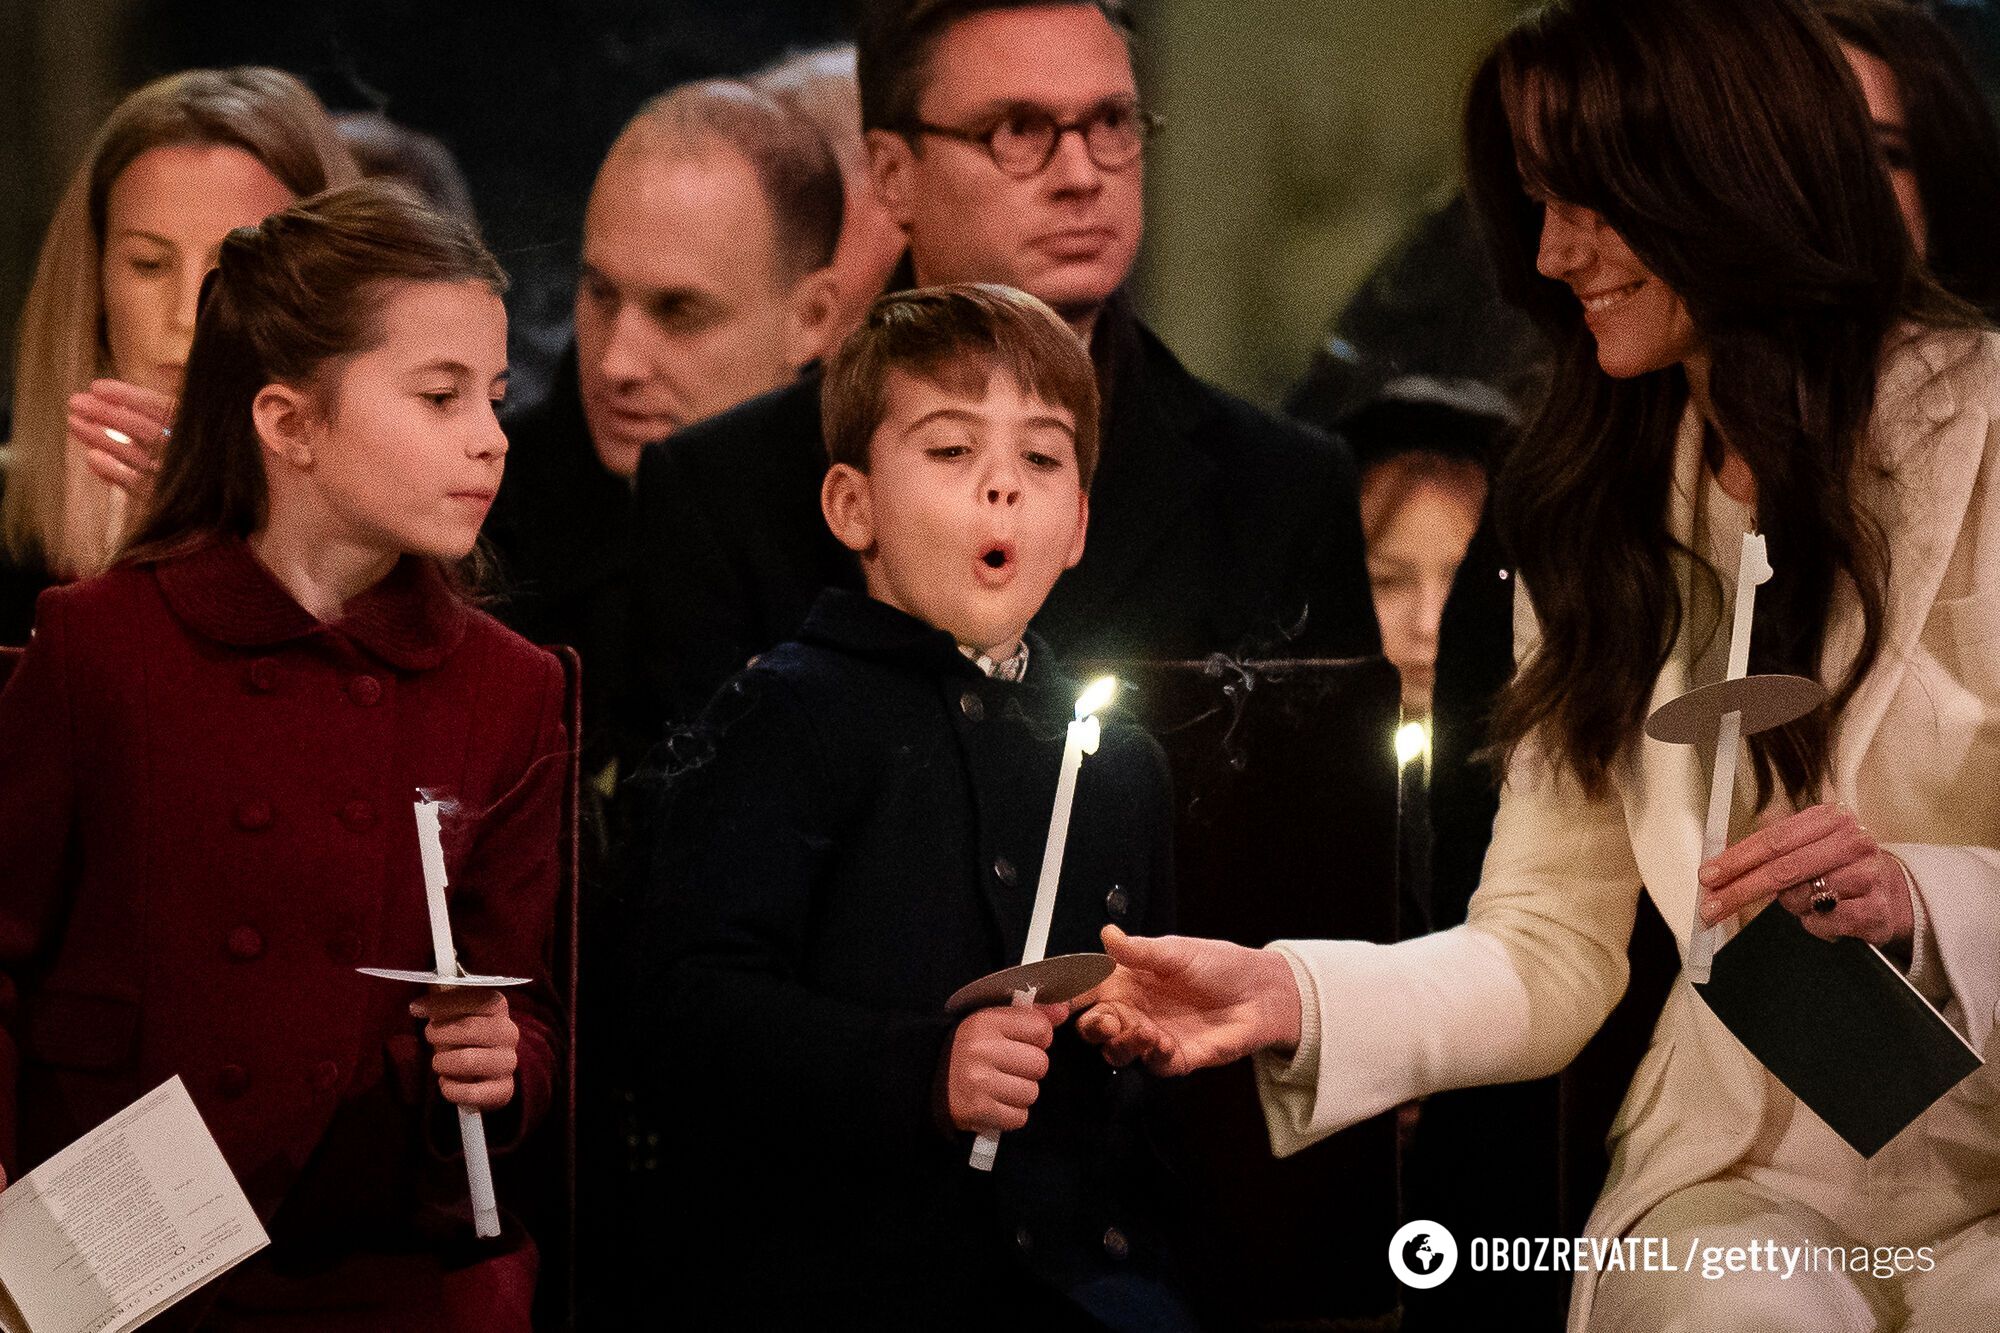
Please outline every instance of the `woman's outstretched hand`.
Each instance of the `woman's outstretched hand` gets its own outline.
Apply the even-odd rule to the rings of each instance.
[[[1295,1050],[1301,1035],[1301,999],[1289,964],[1278,954],[1221,941],[1189,937],[1134,938],[1109,925],[1101,933],[1106,952],[1118,966],[1111,977],[1076,1003],[1083,1011],[1076,1024],[1082,1037],[1102,1047],[1107,1061],[1122,1066],[1138,1058],[1154,1073],[1175,1076],[1235,1061],[1262,1049]]]

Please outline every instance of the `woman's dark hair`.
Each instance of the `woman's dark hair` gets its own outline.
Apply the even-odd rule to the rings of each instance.
[[[1902,320],[1961,325],[1977,319],[1923,277],[1878,158],[1854,76],[1807,0],[1557,0],[1521,21],[1494,49],[1475,76],[1465,122],[1469,190],[1510,295],[1547,329],[1557,353],[1551,391],[1500,475],[1495,511],[1503,540],[1517,559],[1541,626],[1542,641],[1497,702],[1490,736],[1503,756],[1533,736],[1548,759],[1568,766],[1588,794],[1603,794],[1614,763],[1639,734],[1651,689],[1687,618],[1675,567],[1684,558],[1719,606],[1717,573],[1664,530],[1677,432],[1691,390],[1679,365],[1620,381],[1602,373],[1576,296],[1536,271],[1542,195],[1596,212],[1683,302],[1710,358],[1708,462],[1719,461],[1718,430],[1757,480],[1758,520],[1778,575],[1757,597],[1752,670],[1817,676],[1835,587],[1851,582],[1864,618],[1860,649],[1824,708],[1752,739],[1760,800],[1778,784],[1795,800],[1811,794],[1827,767],[1831,726],[1880,648],[1889,555],[1880,529],[1851,499],[1886,342]]]
[[[480,282],[497,296],[506,288],[505,274],[468,224],[433,211],[405,186],[372,179],[321,193],[224,238],[217,267],[205,281],[173,434],[148,511],[121,558],[156,559],[211,533],[249,535],[267,520],[267,483],[251,405],[266,384],[316,385],[332,361],[371,349],[381,337],[379,313],[392,288],[403,283]]]
[[[1820,0],[1819,8],[1840,41],[1882,60],[1898,84],[1907,123],[1909,164],[1917,180],[1926,216],[1927,264],[1941,286],[1993,318],[2000,317],[2000,246],[1995,243],[1996,228],[2000,228],[2000,132],[1975,76],[1959,46],[1935,18],[1905,0]]]

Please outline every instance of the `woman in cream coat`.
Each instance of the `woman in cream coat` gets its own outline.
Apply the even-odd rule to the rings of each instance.
[[[1190,939],[1136,940],[1106,932],[1118,969],[1080,1025],[1108,1054],[1174,1074],[1254,1053],[1274,1151],[1283,1156],[1363,1118],[1448,1087],[1540,1077],[1567,1065],[1622,995],[1633,916],[1643,890],[1684,940],[1697,911],[1732,932],[1762,909],[1793,911],[1818,936],[1855,935],[1881,948],[1977,1049],[1985,1049],[2000,997],[2000,706],[2000,340],[1937,291],[1914,262],[1832,36],[1799,0],[1566,0],[1525,19],[1483,65],[1466,113],[1470,184],[1515,290],[1564,348],[1551,398],[1502,477],[1498,516],[1521,566],[1516,676],[1493,719],[1507,774],[1492,846],[1465,926],[1389,947],[1351,941],[1283,942],[1261,952]],[[1578,1273],[1572,1329],[1957,1329],[2000,1326],[2000,1077],[1980,1069],[1866,1162],[1766,1073],[1680,978],[1613,1128],[1611,1172],[1588,1234],[1666,1238],[1666,1254],[1761,1241],[1864,1253],[1858,1272]],[[1825,709],[1744,745],[1729,852],[1702,863],[1706,760],[1641,735],[1651,708],[1722,675],[1741,532],[1766,533],[1776,577],[1759,591],[1752,670],[1816,675],[1833,696]]]

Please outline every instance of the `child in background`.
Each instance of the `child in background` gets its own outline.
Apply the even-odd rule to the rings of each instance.
[[[536,1259],[516,1224],[493,1246],[474,1244],[450,1103],[482,1109],[494,1152],[516,1145],[551,1105],[558,1026],[550,988],[439,992],[422,998],[355,973],[355,964],[428,967],[430,939],[412,804],[417,787],[442,791],[469,813],[446,834],[452,913],[462,960],[474,972],[545,976],[556,886],[560,787],[566,750],[561,666],[466,604],[455,582],[500,479],[506,445],[494,412],[507,375],[503,273],[471,232],[391,186],[360,183],[317,196],[229,236],[205,288],[174,437],[140,529],[111,572],[42,595],[34,638],[0,703],[0,1164],[18,1175],[173,1074],[183,1080],[272,1237],[272,1247],[195,1296],[169,1319],[224,1330],[527,1330]]]
[[[822,391],[830,465],[821,496],[831,530],[860,560],[868,593],[825,592],[796,641],[774,648],[720,690],[670,786],[645,945],[664,970],[657,997],[670,1092],[687,1109],[670,1208],[688,1224],[690,1297],[698,1326],[1041,1329],[1187,1326],[1166,1285],[1152,1163],[1139,1121],[1143,1076],[1095,1067],[1060,1004],[946,1013],[954,989],[1021,959],[1065,734],[1079,690],[1026,628],[1060,574],[1082,555],[1099,410],[1091,362],[1073,332],[1034,298],[997,286],[955,286],[885,296],[829,365]],[[1170,918],[1168,781],[1159,747],[1111,713],[1100,751],[1082,766],[1048,953],[1096,950],[1097,930],[1112,921],[1144,934]],[[1005,1130],[991,1175],[967,1165],[976,1134]]]

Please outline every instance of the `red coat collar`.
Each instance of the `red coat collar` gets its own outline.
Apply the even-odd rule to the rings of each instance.
[[[390,666],[404,670],[428,670],[441,664],[464,640],[471,612],[431,561],[406,555],[381,582],[351,600],[341,620],[325,625],[306,611],[259,561],[241,538],[217,537],[155,563],[151,569],[169,609],[191,630],[215,641],[238,647],[264,647],[325,633],[347,637]]]

